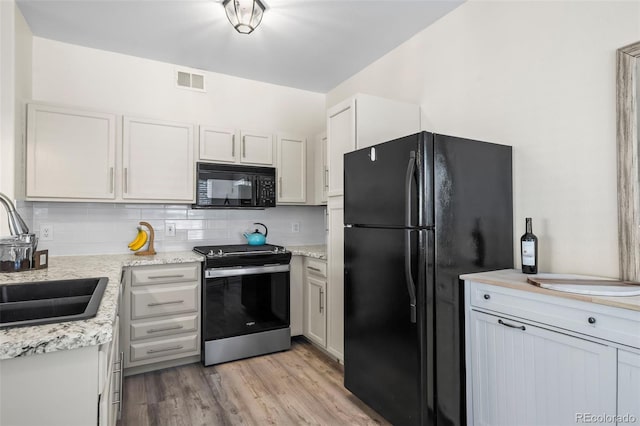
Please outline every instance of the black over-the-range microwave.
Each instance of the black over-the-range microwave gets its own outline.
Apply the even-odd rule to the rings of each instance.
[[[192,207],[197,208],[248,208],[259,209],[276,206],[276,184],[275,167],[265,167],[204,163],[198,162],[197,169],[196,202]]]

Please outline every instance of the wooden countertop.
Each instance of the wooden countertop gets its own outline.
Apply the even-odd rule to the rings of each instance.
[[[527,278],[536,275],[528,275],[514,269],[507,269],[480,273],[464,274],[460,276],[461,279],[525,291],[547,295],[593,303],[636,311],[640,311],[640,296],[598,296],[570,293],[541,288],[531,284],[527,283]]]

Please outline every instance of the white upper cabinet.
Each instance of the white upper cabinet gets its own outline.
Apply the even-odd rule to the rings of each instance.
[[[116,145],[119,140],[116,130],[117,115],[52,106],[29,104],[28,109],[26,180],[26,199],[81,199],[112,200],[116,198],[115,191]]]
[[[314,204],[319,205],[326,204],[327,202],[328,178],[329,179],[328,173],[329,171],[327,163],[327,137],[326,132],[317,136],[315,145],[313,162],[314,166]]]
[[[274,166],[274,150],[273,135],[265,132],[249,131],[222,127],[201,125],[199,139],[198,160],[203,161],[229,163],[236,163],[263,166]]]
[[[304,203],[306,200],[306,140],[304,137],[280,134],[277,137],[277,160],[278,190],[277,203]]]
[[[207,126],[200,126],[199,155],[199,159],[206,161],[232,163],[236,162],[236,131],[232,129]]]
[[[327,114],[328,156],[328,196],[338,196],[343,194],[343,155],[348,152],[416,133],[420,131],[420,106],[412,104],[363,94],[359,94],[328,109]]]
[[[328,181],[328,196],[342,195],[343,189],[343,155],[347,152],[354,151],[356,146],[355,131],[355,98],[343,102],[333,107],[328,110],[327,126],[328,142],[328,166],[329,170]]]
[[[122,197],[128,200],[160,200],[193,202],[194,198],[195,170],[193,135],[193,125],[157,120],[125,117],[123,125],[123,168]]]
[[[241,131],[241,142],[239,163],[273,166],[273,137],[270,133],[247,131]]]

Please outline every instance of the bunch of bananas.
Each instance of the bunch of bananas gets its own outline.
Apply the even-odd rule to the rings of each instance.
[[[146,243],[148,239],[148,235],[146,231],[141,228],[143,227],[138,227],[138,232],[135,238],[128,245],[129,249],[133,251],[136,251],[142,248]]]

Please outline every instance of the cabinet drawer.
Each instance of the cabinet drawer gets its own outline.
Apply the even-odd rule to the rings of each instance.
[[[162,315],[192,312],[196,312],[198,305],[198,291],[199,287],[197,283],[176,286],[149,287],[134,289],[131,292],[131,319],[137,319]]]
[[[152,321],[137,322],[130,325],[130,340],[137,340],[189,332],[197,331],[197,314],[175,318]]]
[[[135,286],[155,284],[177,283],[182,282],[197,281],[200,264],[196,263],[191,264],[177,265],[147,268],[133,268],[132,273],[132,285]]]
[[[476,283],[471,283],[471,303],[473,307],[481,309],[510,315],[618,343],[640,348],[640,312],[606,306],[559,297]]]
[[[306,270],[307,274],[311,274],[318,275],[323,277],[327,276],[326,266],[326,262],[310,258],[306,258]]]
[[[132,343],[130,346],[130,358],[131,362],[136,362],[148,359],[163,357],[179,358],[174,355],[181,355],[196,351],[198,347],[198,333],[194,333],[184,336],[150,342]]]

